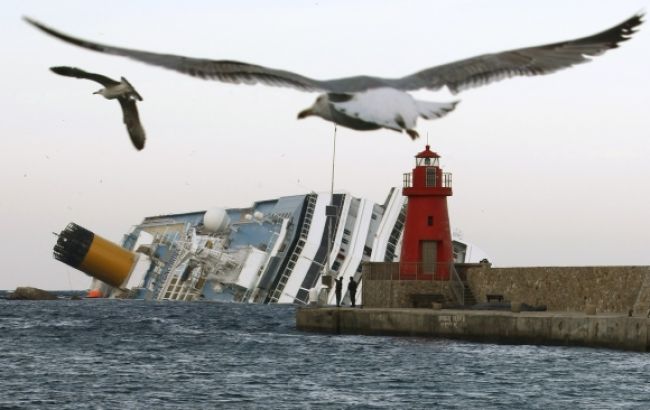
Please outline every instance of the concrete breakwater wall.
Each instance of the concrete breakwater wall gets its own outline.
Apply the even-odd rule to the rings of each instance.
[[[460,277],[478,303],[486,303],[488,294],[501,295],[505,301],[524,303],[535,306],[545,305],[549,311],[587,311],[594,310],[599,313],[619,313],[628,315],[630,311],[636,316],[648,317],[650,310],[650,266],[543,267],[492,268],[489,264],[457,265]],[[455,300],[449,281],[399,280],[399,263],[369,263],[363,265],[363,306],[373,308],[405,308],[412,307],[412,296],[418,294],[443,294],[450,302]]]
[[[588,346],[640,351],[648,351],[650,344],[648,328],[650,323],[650,319],[617,314],[601,315],[586,315],[581,313],[535,312],[519,313],[488,311],[410,309],[374,309],[310,308],[299,308],[295,317],[298,330],[342,334],[426,336],[499,343]]]
[[[493,268],[485,265],[467,268],[465,275],[467,283],[478,301],[485,302],[487,294],[502,294],[505,300],[526,303],[532,305],[546,305],[549,311],[585,311],[590,304],[600,313],[623,313],[627,315],[631,309],[635,316],[647,316],[650,309],[650,266],[605,266],[583,267],[543,267]]]

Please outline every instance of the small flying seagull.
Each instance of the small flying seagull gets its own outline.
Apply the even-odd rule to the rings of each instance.
[[[544,75],[579,64],[591,61],[590,57],[597,56],[629,39],[642,22],[643,13],[639,13],[612,28],[587,37],[537,46],[481,55],[458,61],[425,69],[401,78],[383,78],[364,75],[328,80],[318,80],[288,71],[235,61],[197,58],[135,50],[96,43],[64,34],[26,17],[26,21],[41,30],[66,42],[95,51],[125,57],[142,62],[163,67],[196,77],[237,84],[250,84],[261,83],[274,86],[292,87],[299,90],[323,92],[312,106],[298,113],[299,119],[314,115],[346,127],[358,130],[373,130],[381,128],[407,132],[412,139],[419,137],[415,129],[417,118],[438,119],[453,110],[457,102],[441,103],[417,100],[407,93],[418,89],[438,90],[444,87],[454,94],[467,89],[484,85],[510,77]]]
[[[55,73],[64,76],[92,80],[101,84],[105,87],[93,93],[102,95],[107,99],[117,99],[120,104],[123,115],[123,121],[126,127],[132,142],[136,149],[143,150],[145,143],[145,133],[139,119],[138,111],[136,105],[136,100],[143,101],[142,97],[123,76],[119,82],[100,74],[90,73],[74,67],[59,66],[49,68]]]

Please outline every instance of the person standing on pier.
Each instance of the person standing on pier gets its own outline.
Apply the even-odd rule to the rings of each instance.
[[[355,303],[357,286],[357,282],[355,281],[353,277],[350,277],[350,282],[349,280],[348,288],[351,304],[351,305],[354,309]]]
[[[342,291],[342,286],[343,278],[341,277],[342,278],[335,279],[335,289],[336,303],[337,307],[340,307]]]

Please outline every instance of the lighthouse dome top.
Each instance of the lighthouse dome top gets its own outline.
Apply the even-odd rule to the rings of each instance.
[[[423,150],[414,157],[417,158],[440,158],[440,157],[437,153],[430,150],[430,146],[426,144],[424,152]]]

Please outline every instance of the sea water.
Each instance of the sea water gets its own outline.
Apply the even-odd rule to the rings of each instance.
[[[498,345],[423,338],[350,336],[305,333],[295,329],[295,306],[195,302],[191,303],[112,300],[0,301],[0,408],[68,409],[85,408],[116,409],[283,408],[347,408],[362,409],[385,408],[530,409],[631,408],[650,409],[650,354],[590,348]]]

